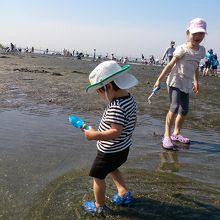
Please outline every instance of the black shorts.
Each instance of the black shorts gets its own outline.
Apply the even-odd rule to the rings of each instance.
[[[105,153],[98,151],[97,155],[93,163],[92,167],[90,171],[89,176],[101,179],[105,179],[105,178],[108,174],[112,172],[118,168],[124,163],[126,162],[128,155],[129,151],[129,147],[124,150],[119,152],[113,153]]]

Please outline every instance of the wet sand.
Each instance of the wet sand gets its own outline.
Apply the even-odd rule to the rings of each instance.
[[[0,103],[1,109],[8,108],[24,110],[31,106],[40,104],[51,105],[53,104],[61,107],[65,110],[77,113],[90,112],[96,115],[100,114],[105,106],[102,101],[92,94],[86,94],[84,89],[88,82],[88,73],[99,63],[80,60],[74,60],[72,58],[30,55],[23,54],[21,55],[0,55],[1,70],[0,87],[1,95]],[[220,106],[219,97],[219,77],[208,77],[201,78],[200,85],[201,90],[198,96],[192,96],[190,106],[191,110],[188,120],[191,123],[186,123],[186,127],[195,128],[201,127],[205,129],[215,128],[213,129],[220,131],[220,123],[219,110]],[[152,98],[153,105],[148,105],[146,99],[150,93],[156,78],[160,72],[161,67],[137,65],[132,65],[129,71],[135,75],[139,80],[139,86],[131,89],[131,93],[136,97],[138,104],[139,114],[147,114],[157,118],[162,119],[161,115],[165,115],[168,108],[168,100],[166,88],[161,89],[157,97]]]
[[[1,146],[0,170],[1,178],[0,183],[1,187],[0,196],[2,202],[0,206],[0,219],[90,219],[81,210],[82,199],[92,198],[91,180],[88,176],[88,171],[96,151],[95,142],[87,142],[82,136],[80,132],[69,125],[66,118],[70,114],[76,114],[81,116],[90,124],[97,126],[105,104],[94,94],[86,94],[84,90],[88,80],[88,73],[99,63],[70,58],[32,55],[28,54],[14,55],[0,54],[0,102],[1,110],[0,115],[1,123],[0,130]],[[201,91],[199,96],[191,96],[191,111],[185,123],[183,132],[192,139],[191,147],[181,146],[179,152],[168,152],[161,149],[161,138],[163,131],[163,123],[168,107],[168,100],[166,88],[162,88],[157,95],[152,98],[151,106],[146,101],[161,67],[136,65],[132,65],[130,70],[140,81],[139,86],[130,90],[137,100],[138,108],[138,123],[133,139],[134,147],[131,151],[128,162],[124,165],[122,169],[127,178],[128,185],[132,190],[137,200],[131,208],[115,208],[108,202],[109,206],[115,210],[115,215],[108,219],[171,219],[218,219],[220,214],[220,180],[219,176],[220,166],[220,119],[219,82],[220,78],[212,77],[201,78],[200,87]],[[109,179],[107,179],[108,187],[107,196],[114,194],[115,190]]]

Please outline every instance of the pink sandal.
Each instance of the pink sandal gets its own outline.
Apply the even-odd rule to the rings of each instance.
[[[172,142],[170,137],[163,137],[162,142],[162,147],[165,149],[169,150],[173,150],[175,147],[173,143]]]
[[[180,134],[176,135],[172,134],[171,136],[171,140],[173,141],[177,141],[181,143],[187,144],[191,143],[190,142],[189,138],[184,137]]]

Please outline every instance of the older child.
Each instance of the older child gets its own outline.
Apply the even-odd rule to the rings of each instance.
[[[192,89],[196,95],[199,90],[198,75],[199,77],[199,66],[200,60],[204,58],[205,54],[205,48],[199,44],[204,40],[206,32],[206,23],[203,19],[199,18],[195,18],[189,22],[186,32],[188,40],[185,44],[178,46],[175,51],[172,59],[164,69],[163,69],[154,86],[156,87],[160,85],[161,82],[168,74],[167,83],[170,100],[170,108],[167,114],[166,118],[165,127],[165,131],[162,143],[163,148],[168,149],[174,149],[175,147],[173,142],[176,141],[187,144],[191,141],[187,138],[182,136],[180,132],[186,115],[187,115],[189,106],[189,94]],[[173,134],[171,134],[171,128],[174,122],[175,119],[175,126]]]
[[[92,214],[98,214],[105,215],[109,213],[109,209],[105,204],[105,198],[106,186],[105,179],[107,175],[110,175],[117,188],[117,194],[112,197],[112,202],[117,205],[127,205],[131,203],[133,199],[130,191],[128,191],[121,173],[118,168],[127,160],[129,149],[132,144],[131,141],[131,137],[135,127],[136,119],[136,104],[133,97],[125,90],[134,86],[138,83],[137,79],[132,75],[126,72],[130,65],[126,65],[122,67],[119,66],[116,61],[105,61],[97,66],[89,75],[90,83],[86,90],[87,92],[96,91],[101,98],[106,100],[109,102],[103,114],[98,130],[94,130],[90,125],[88,130],[83,130],[85,137],[89,140],[97,140],[97,145],[98,151],[89,174],[93,179],[93,186],[95,201],[85,201],[83,206],[86,211]]]

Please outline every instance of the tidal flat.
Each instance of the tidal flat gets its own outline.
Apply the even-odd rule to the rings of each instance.
[[[39,220],[48,219],[97,219],[84,214],[82,207],[82,201],[86,199],[93,199],[92,190],[92,181],[88,174],[91,165],[96,153],[96,145],[94,141],[88,142],[82,135],[80,130],[73,128],[68,122],[68,115],[74,114],[80,116],[89,124],[97,128],[103,111],[106,104],[95,94],[86,94],[85,89],[88,82],[88,76],[98,63],[87,60],[77,60],[70,57],[23,54],[15,55],[1,53],[0,58],[0,151],[0,200],[0,219],[10,219],[14,220],[33,219]],[[220,219],[220,122],[219,77],[200,77],[200,90],[199,95],[190,95],[190,112],[185,122],[183,132],[187,136],[192,140],[189,146],[180,145],[178,151],[166,151],[161,148],[161,138],[163,134],[164,121],[169,106],[169,102],[165,85],[151,100],[152,104],[148,105],[147,98],[151,92],[154,82],[163,67],[157,66],[131,64],[129,71],[139,79],[139,85],[129,90],[136,99],[138,107],[138,117],[137,126],[133,136],[133,146],[130,152],[128,160],[122,167],[122,171],[125,176],[128,187],[134,193],[135,203],[130,207],[115,207],[109,202],[111,196],[116,193],[111,180],[107,177],[107,204],[114,210],[114,214],[107,219],[203,219]]]

